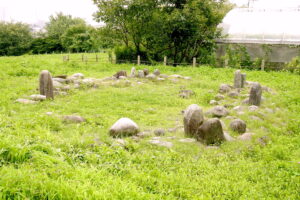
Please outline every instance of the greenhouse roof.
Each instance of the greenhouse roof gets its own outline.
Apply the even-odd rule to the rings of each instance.
[[[219,42],[230,43],[247,43],[270,44],[283,44],[300,45],[300,8],[269,9],[259,8],[236,8],[229,12],[224,19],[222,24],[219,26],[223,28],[223,35],[226,36],[224,39],[219,40]]]

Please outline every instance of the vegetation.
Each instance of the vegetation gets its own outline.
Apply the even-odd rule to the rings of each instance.
[[[141,0],[135,0],[131,1],[121,0],[117,1],[113,0],[94,0],[95,4],[100,8],[97,14],[97,19],[104,22],[107,28],[113,33],[112,36],[123,45],[125,46],[124,51],[127,52],[133,48],[135,52],[134,57],[145,52],[149,60],[160,61],[166,56],[175,63],[191,62],[194,57],[198,57],[202,63],[210,63],[212,54],[214,50],[215,44],[214,40],[220,36],[220,31],[217,27],[231,7],[226,0],[217,1],[211,0],[193,0],[189,1],[183,0],[167,0],[159,1],[153,0],[149,1]]]
[[[53,75],[83,73],[88,77],[102,78],[110,76],[122,69],[129,71],[133,65],[116,65],[108,63],[78,63],[71,60],[80,60],[80,54],[71,54],[69,62],[62,62],[61,55],[42,55],[0,58],[0,192],[0,199],[299,199],[300,177],[299,159],[300,155],[300,93],[300,80],[298,75],[285,72],[246,71],[248,80],[257,81],[266,86],[270,87],[275,94],[264,92],[263,95],[266,99],[259,111],[255,113],[246,112],[240,116],[233,112],[232,116],[237,116],[246,121],[250,132],[256,133],[250,142],[237,141],[224,143],[218,148],[208,148],[198,143],[185,144],[178,141],[184,135],[181,130],[175,133],[167,133],[167,136],[176,136],[176,139],[169,139],[174,145],[171,149],[150,145],[147,137],[139,142],[127,137],[125,147],[113,145],[116,141],[108,136],[108,128],[121,117],[128,117],[137,122],[142,130],[153,130],[157,128],[173,128],[182,124],[181,111],[191,104],[198,103],[205,111],[211,107],[208,102],[216,96],[220,83],[232,83],[234,69],[220,69],[202,66],[198,68],[179,67],[175,68],[156,66],[163,74],[179,74],[192,77],[190,81],[186,80],[158,82],[150,80],[141,85],[129,86],[122,82],[116,85],[101,85],[96,89],[84,88],[70,92],[69,96],[58,96],[54,101],[48,100],[35,105],[24,105],[15,103],[16,99],[37,93],[39,72],[45,69],[49,70]],[[80,124],[63,123],[58,116],[77,114],[86,118],[87,122]],[[178,92],[184,86],[197,94],[189,99],[178,98]],[[275,109],[275,113],[266,112],[267,108]],[[225,102],[233,103],[233,100],[226,97]],[[101,55],[101,60],[107,60],[107,55]],[[262,119],[258,120],[250,119],[253,115]],[[224,123],[229,127],[229,121],[225,118]],[[237,134],[227,130],[233,137]],[[54,112],[49,117],[45,112]],[[146,66],[136,66],[139,70]],[[155,67],[148,67],[152,72]],[[130,81],[136,84],[136,79]]]

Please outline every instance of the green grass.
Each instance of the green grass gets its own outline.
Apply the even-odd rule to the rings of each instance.
[[[175,135],[177,139],[164,139],[175,144],[171,149],[150,145],[147,137],[139,142],[126,138],[127,143],[125,147],[112,146],[114,140],[108,136],[108,128],[121,117],[128,117],[134,120],[143,131],[159,128],[173,128],[183,124],[181,111],[191,104],[197,104],[205,110],[211,108],[209,101],[214,98],[221,83],[232,83],[234,69],[220,69],[202,66],[198,68],[153,66],[147,67],[152,71],[158,67],[163,74],[178,74],[192,77],[192,80],[180,80],[177,84],[170,81],[161,82],[147,81],[142,85],[126,86],[122,84],[114,86],[102,85],[97,89],[88,89],[74,90],[67,96],[59,96],[53,101],[47,101],[34,105],[24,105],[15,103],[16,99],[26,97],[37,92],[39,71],[46,69],[54,75],[82,72],[87,77],[103,78],[112,75],[117,71],[123,69],[129,72],[132,66],[128,64],[120,65],[108,64],[103,53],[101,63],[80,63],[81,55],[72,55],[69,63],[62,63],[62,55],[50,55],[11,57],[0,57],[0,199],[300,199],[300,116],[300,77],[286,72],[272,72],[246,71],[248,80],[256,81],[273,89],[276,94],[264,93],[266,100],[257,113],[247,113],[239,117],[246,121],[250,132],[256,133],[250,142],[237,141],[224,143],[218,149],[208,148],[198,143],[186,144],[177,141],[184,136],[183,132],[167,133],[167,137]],[[80,115],[88,120],[82,124],[65,124],[56,115]],[[196,95],[189,99],[182,99],[177,96],[182,86],[195,91]],[[257,140],[265,135],[270,139],[266,145],[262,145]],[[240,102],[242,98],[235,100],[227,98],[224,103]],[[266,112],[265,108],[279,109],[273,114]],[[261,117],[261,121],[251,120],[250,115]],[[45,112],[53,112],[54,116],[47,116]],[[223,120],[228,128],[231,121]],[[238,135],[227,130],[233,137]],[[230,115],[238,116],[233,110]],[[136,66],[139,70],[146,66]]]

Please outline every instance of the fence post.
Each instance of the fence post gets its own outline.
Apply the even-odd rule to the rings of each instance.
[[[138,55],[137,60],[137,65],[140,65],[141,64],[140,55]]]
[[[164,56],[164,66],[168,65],[167,64],[167,56]]]
[[[265,69],[265,60],[263,58],[261,65],[261,70],[264,71]]]
[[[82,53],[82,62],[84,62],[84,55]]]
[[[193,67],[196,67],[197,63],[196,57],[193,57]]]
[[[98,55],[96,53],[96,62],[98,62]]]

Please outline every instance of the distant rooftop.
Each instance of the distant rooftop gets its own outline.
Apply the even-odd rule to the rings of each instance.
[[[228,36],[223,39],[219,40],[219,42],[230,43],[248,43],[271,44],[287,44],[300,45],[300,7],[296,8],[275,8],[271,9],[257,8],[236,8],[229,12],[224,19],[222,24],[219,26],[223,28],[223,36]]]

